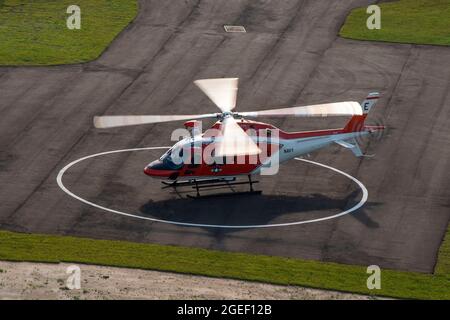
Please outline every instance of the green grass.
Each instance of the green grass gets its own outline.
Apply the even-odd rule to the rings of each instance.
[[[438,274],[450,275],[450,227],[449,225],[443,242],[439,250],[438,256],[438,260],[435,269],[435,273]]]
[[[382,270],[381,282],[382,290],[368,290],[366,286],[366,267],[257,255],[234,253],[193,248],[134,243],[122,241],[98,240],[63,236],[28,234],[0,231],[0,260],[48,262],[70,262],[169,271],[173,272],[265,282],[286,285],[295,285],[393,297],[425,299],[450,299],[450,275],[444,266],[435,275],[387,270]],[[448,241],[441,254],[448,260]]]
[[[137,0],[131,0],[65,0],[0,0],[0,65],[48,65],[77,63],[89,61],[97,58],[118,34],[122,30],[133,20],[137,13]],[[69,30],[66,25],[66,21],[69,16],[66,12],[68,5],[77,4],[81,10],[81,30]]]
[[[399,1],[379,4],[381,11],[381,30],[369,30],[366,26],[366,20],[370,15],[366,13],[367,7],[354,9],[347,18],[345,23],[339,32],[342,37],[355,39],[419,44],[450,45],[450,0],[401,0]]]

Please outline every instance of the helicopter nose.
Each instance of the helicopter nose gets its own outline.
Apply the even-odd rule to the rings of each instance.
[[[159,172],[162,166],[162,162],[158,160],[156,160],[148,164],[144,169],[144,173],[150,176],[154,176],[158,175],[158,170]]]
[[[147,165],[144,169],[144,173],[147,175],[152,176],[153,171],[149,165]]]
[[[162,161],[158,160],[156,160],[148,164],[144,169],[144,173],[149,176],[160,178],[170,177],[169,176],[175,171],[171,170],[167,170]]]

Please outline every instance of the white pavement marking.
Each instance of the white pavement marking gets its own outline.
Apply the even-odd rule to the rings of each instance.
[[[98,153],[83,157],[68,164],[63,168],[59,172],[56,179],[59,187],[66,193],[72,197],[86,204],[99,209],[124,216],[129,217],[163,223],[183,226],[196,227],[219,228],[235,229],[254,228],[284,227],[318,222],[337,218],[343,216],[359,209],[364,205],[368,198],[368,190],[359,180],[348,174],[340,170],[330,166],[313,161],[304,159],[296,158],[294,159],[316,165],[336,172],[348,178],[354,182],[359,186],[363,193],[361,200],[354,206],[340,213],[325,217],[315,219],[277,224],[251,225],[229,225],[207,224],[193,223],[173,221],[141,216],[120,211],[108,208],[89,201],[75,194],[65,187],[62,181],[63,176],[66,171],[74,165],[87,159],[115,153],[141,151],[148,150],[167,149],[171,147],[146,147],[144,148],[137,148],[116,150]]]

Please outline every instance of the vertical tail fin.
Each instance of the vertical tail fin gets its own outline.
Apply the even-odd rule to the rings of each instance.
[[[379,97],[379,93],[377,92],[371,92],[373,93],[369,93],[369,94],[366,98],[361,104],[362,109],[363,113],[362,115],[358,115],[352,116],[352,117],[344,128],[345,133],[346,132],[350,132],[361,131],[364,127],[364,122],[370,110],[376,103]]]
[[[370,110],[376,103],[379,98],[379,93],[377,92],[371,92],[373,93],[369,93],[369,94],[366,98],[361,105],[363,110],[363,114],[368,114]]]

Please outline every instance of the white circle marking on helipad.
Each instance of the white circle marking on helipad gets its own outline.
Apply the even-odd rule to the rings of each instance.
[[[301,161],[319,166],[331,170],[344,176],[356,183],[363,193],[360,201],[354,206],[346,210],[336,214],[325,217],[315,219],[275,224],[253,225],[229,225],[207,224],[183,222],[146,217],[108,208],[87,200],[75,194],[65,187],[62,181],[63,176],[67,170],[76,164],[88,159],[105,155],[124,152],[129,152],[149,150],[167,149],[171,147],[150,147],[126,149],[107,151],[86,156],[71,162],[59,171],[56,179],[59,187],[66,193],[72,197],[86,204],[99,209],[124,216],[129,217],[163,223],[183,226],[196,227],[219,228],[235,229],[260,228],[291,226],[311,223],[334,219],[346,215],[359,209],[364,205],[368,198],[368,191],[364,184],[354,177],[336,168],[310,160],[295,158],[295,160]]]

